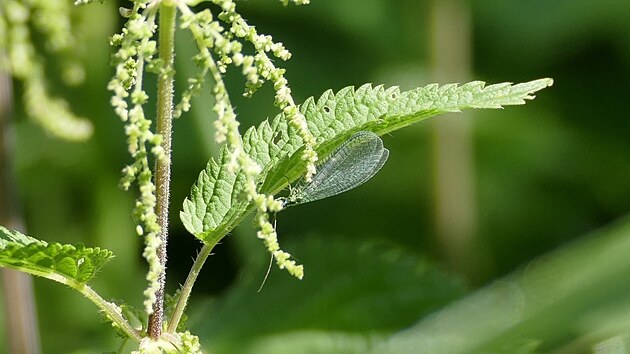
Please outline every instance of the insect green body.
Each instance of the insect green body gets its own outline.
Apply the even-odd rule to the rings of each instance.
[[[302,204],[334,196],[355,188],[366,182],[376,174],[385,163],[389,155],[389,151],[384,147],[381,139],[375,133],[368,131],[359,131],[350,137],[321,164],[316,167],[318,171],[310,182],[302,183],[292,189],[289,195],[285,200],[284,207]]]

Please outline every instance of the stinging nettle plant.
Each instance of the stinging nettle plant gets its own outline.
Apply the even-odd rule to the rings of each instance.
[[[107,87],[112,92],[111,105],[124,123],[131,163],[123,169],[122,188],[139,190],[134,211],[137,234],[145,240],[143,255],[149,265],[143,312],[105,300],[87,284],[112,256],[112,252],[96,247],[48,243],[0,226],[0,264],[62,283],[80,292],[95,304],[123,337],[136,343],[140,352],[201,352],[198,338],[185,329],[184,312],[198,274],[214,247],[249,214],[254,213],[259,236],[278,266],[301,280],[305,269],[280,247],[270,214],[280,211],[285,204],[277,195],[298,178],[308,182],[316,175],[318,165],[354,134],[363,130],[382,135],[439,114],[473,108],[492,108],[522,104],[535,92],[551,85],[551,78],[517,84],[504,83],[486,86],[483,82],[475,81],[466,84],[430,85],[402,92],[396,87],[364,85],[358,88],[348,87],[337,92],[325,91],[319,99],[309,98],[299,106],[293,99],[283,69],[275,65],[292,57],[288,50],[269,36],[260,34],[240,16],[233,0],[210,0],[208,8],[196,11],[199,0],[134,0],[131,7],[119,10],[126,22],[121,32],[112,36],[114,75]],[[189,111],[191,98],[200,92],[205,85],[211,86],[214,99],[216,142],[222,145],[218,156],[211,158],[183,203],[180,217],[186,229],[203,244],[185,282],[166,307],[164,292],[169,209],[171,152],[171,128],[173,120]],[[72,42],[69,25],[46,31],[46,25],[28,17],[43,11],[57,15],[62,24],[67,15],[66,5],[52,6],[55,1],[32,1],[27,5],[17,0],[6,0],[0,6],[0,46],[3,50],[0,67],[24,82],[26,112],[50,132],[63,138],[79,140],[87,138],[93,129],[86,120],[74,117],[63,103],[47,94],[41,60],[28,38],[29,20],[45,34],[54,54],[66,55]],[[281,113],[242,133],[224,81],[224,75],[229,65],[239,68],[246,79],[244,96],[250,97],[267,81],[275,90],[275,105]],[[187,79],[187,88],[178,95],[173,92],[175,26],[189,31],[199,51],[191,60],[198,69],[198,74]],[[145,92],[145,73],[157,74],[157,92]],[[156,96],[156,113],[145,109],[150,95]],[[283,5],[308,3],[308,0],[282,0]],[[137,316],[143,323],[141,329],[132,326]],[[77,5],[93,2],[77,0]]]

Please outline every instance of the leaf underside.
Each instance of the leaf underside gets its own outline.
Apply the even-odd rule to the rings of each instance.
[[[0,266],[12,268],[31,274],[48,278],[67,284],[73,283],[78,284],[86,283],[91,280],[106,262],[113,257],[111,251],[99,248],[88,248],[81,244],[74,245],[54,243],[48,243],[0,226]]]
[[[309,130],[316,139],[316,149],[321,161],[344,141],[355,132],[365,130],[381,135],[388,133],[436,115],[473,108],[497,109],[510,105],[520,105],[533,98],[533,93],[553,84],[552,79],[540,79],[520,84],[504,83],[486,86],[484,82],[476,81],[461,85],[449,84],[441,86],[434,84],[404,92],[395,87],[372,86],[367,84],[358,88],[346,87],[335,94],[331,90],[327,91],[317,100],[311,97],[300,106],[300,111],[306,118]],[[250,210],[250,203],[245,200],[243,191],[244,175],[240,172],[228,171],[229,155],[224,145],[217,160],[211,159],[191,189],[191,194],[184,202],[180,217],[187,230],[203,242],[216,242],[234,228]],[[282,113],[270,121],[265,120],[257,127],[250,128],[243,136],[244,149],[263,169],[257,180],[261,193],[275,194],[305,173],[305,164],[301,159],[303,143],[298,133],[290,126]]]

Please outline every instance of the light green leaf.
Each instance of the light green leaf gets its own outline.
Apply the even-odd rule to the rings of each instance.
[[[113,256],[111,251],[98,248],[87,248],[81,244],[73,245],[54,243],[48,243],[0,226],[0,266],[12,268],[31,274],[55,280],[65,284],[76,283],[86,283],[93,278],[103,265]]]
[[[441,86],[434,84],[401,93],[397,87],[386,88],[379,86],[364,85],[356,89],[348,87],[337,92],[327,91],[317,101],[311,97],[301,105],[300,110],[306,117],[309,129],[316,139],[318,155],[323,159],[356,131],[369,130],[381,135],[410,125],[435,115],[472,108],[500,108],[504,106],[524,104],[526,100],[534,98],[533,93],[551,85],[552,79],[541,79],[515,85],[508,83],[485,86],[484,82],[476,81],[459,86],[455,84]],[[191,191],[190,197],[185,200],[180,216],[187,230],[204,242],[214,242],[226,235],[248,213],[249,205],[242,196],[244,178],[240,172],[233,173],[228,171],[228,154],[223,147],[218,162],[211,159]],[[305,164],[301,159],[302,140],[294,129],[288,125],[284,116],[280,114],[271,121],[263,121],[258,128],[250,128],[243,136],[244,149],[263,169],[257,180],[261,193],[276,194],[305,172]]]

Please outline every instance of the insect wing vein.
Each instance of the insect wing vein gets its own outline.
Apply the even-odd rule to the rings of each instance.
[[[362,131],[355,134],[343,144],[320,166],[318,174],[314,178],[312,182],[304,186],[302,203],[323,199],[342,193],[355,188],[369,180],[381,168],[388,156],[388,150],[383,148],[382,140],[373,132]]]

